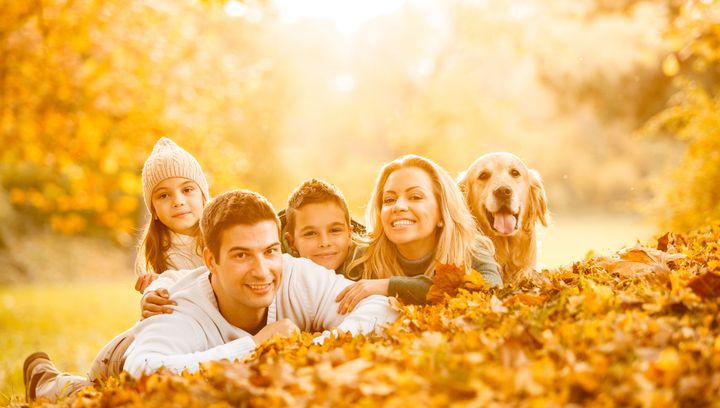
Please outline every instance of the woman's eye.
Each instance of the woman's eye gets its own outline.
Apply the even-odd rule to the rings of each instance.
[[[478,177],[479,180],[485,180],[489,179],[490,175],[490,173],[486,171],[484,171],[480,173]]]
[[[422,195],[413,195],[409,197],[411,198],[409,199],[414,200],[420,200],[424,198]]]
[[[187,187],[183,190],[186,194],[187,193],[194,191],[194,188],[192,187]]]
[[[303,237],[311,237],[313,236],[317,234],[314,232],[305,232],[303,235]]]
[[[512,169],[510,173],[512,177],[518,177],[520,176],[520,172],[516,169]]]
[[[159,195],[155,198],[160,199],[164,199],[168,197],[168,196],[169,195],[164,193]]]
[[[334,228],[329,231],[332,233],[341,233],[345,231],[341,228]]]
[[[391,204],[395,202],[396,200],[396,199],[392,197],[388,197],[388,198],[383,199],[383,203],[386,204]]]

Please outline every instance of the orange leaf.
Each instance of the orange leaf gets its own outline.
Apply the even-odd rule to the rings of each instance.
[[[446,294],[451,297],[456,295],[459,287],[464,283],[465,269],[463,265],[458,266],[436,262],[435,273],[433,280],[433,284],[427,294],[426,297],[427,302],[431,304],[436,304],[441,302]]]
[[[720,296],[720,275],[713,272],[707,272],[691,280],[688,285],[697,295],[707,298]]]

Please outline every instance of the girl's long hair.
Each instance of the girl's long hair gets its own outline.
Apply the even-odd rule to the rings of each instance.
[[[135,271],[138,276],[150,273],[160,274],[169,269],[175,269],[175,265],[172,265],[168,256],[168,251],[172,245],[171,240],[170,229],[166,226],[157,218],[152,213],[150,219],[147,224],[144,231],[142,240],[138,249],[138,255],[135,262]],[[198,222],[194,227],[192,235],[195,239],[196,244],[195,251],[201,256],[204,243]]]
[[[425,171],[432,180],[433,192],[438,205],[443,226],[439,228],[439,234],[435,246],[435,259],[443,264],[463,265],[467,273],[470,272],[474,258],[492,256],[494,249],[491,240],[480,233],[458,186],[447,172],[431,160],[417,155],[405,155],[383,166],[376,180],[374,188],[366,210],[366,221],[369,232],[369,243],[365,253],[348,265],[345,275],[352,279],[372,279],[385,278],[395,275],[404,275],[399,264],[397,246],[390,241],[384,232],[381,217],[383,189],[390,174],[401,168],[414,167]],[[434,261],[424,273],[429,276],[434,272]]]

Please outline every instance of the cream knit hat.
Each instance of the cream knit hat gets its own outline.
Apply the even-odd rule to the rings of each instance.
[[[142,182],[144,193],[144,199],[147,209],[152,213],[151,199],[154,188],[161,182],[166,179],[176,177],[180,177],[189,179],[197,183],[206,201],[209,200],[208,184],[201,167],[197,160],[193,156],[170,139],[162,136],[155,144],[152,152],[144,164],[142,172]]]

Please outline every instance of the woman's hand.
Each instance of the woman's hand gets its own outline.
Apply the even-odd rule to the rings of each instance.
[[[147,287],[148,286],[158,277],[158,275],[147,273],[146,274],[139,276],[136,281],[135,285],[135,289],[142,294]]]
[[[173,312],[173,309],[166,306],[171,305],[176,305],[176,301],[169,299],[169,292],[165,288],[161,288],[148,293],[141,298],[142,319],[147,318],[159,314],[165,313],[169,314]]]
[[[340,292],[336,298],[336,301],[339,302],[338,313],[345,314],[353,310],[356,305],[365,298],[371,295],[382,295],[387,296],[388,292],[389,279],[363,279],[348,286]]]

